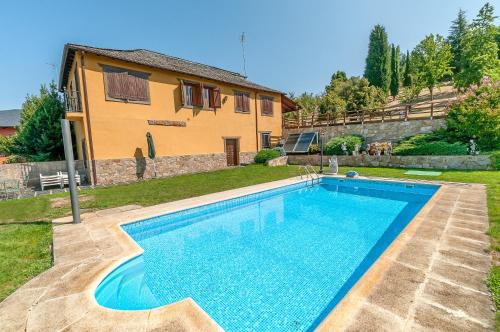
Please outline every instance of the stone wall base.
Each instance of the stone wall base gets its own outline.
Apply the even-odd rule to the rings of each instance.
[[[490,159],[488,155],[468,156],[378,156],[361,155],[357,156],[337,156],[339,166],[379,167],[410,168],[435,169],[481,170],[485,170],[492,169]],[[320,165],[320,155],[289,155],[288,163],[293,164],[306,165],[304,164]],[[328,160],[331,156],[323,156],[323,164],[328,166]]]
[[[413,136],[417,134],[428,133],[440,128],[444,128],[446,125],[445,119],[425,119],[423,120],[401,121],[393,122],[375,123],[340,125],[327,127],[315,128],[284,129],[283,136],[286,137],[290,134],[294,133],[309,132],[316,132],[320,130],[324,131],[325,139],[327,142],[330,138],[346,135],[360,135],[366,138],[366,143],[390,141],[394,143],[399,141],[407,137]]]
[[[155,177],[155,169],[156,171],[156,177],[166,177],[184,174],[210,171],[215,170],[222,169],[227,167],[226,153],[218,153],[216,154],[207,154],[157,157],[154,161],[148,158],[130,158],[118,159],[96,160],[95,165],[96,165],[97,185],[108,185],[112,184],[132,182],[143,179],[150,179]],[[240,163],[252,163],[255,153],[240,153]]]

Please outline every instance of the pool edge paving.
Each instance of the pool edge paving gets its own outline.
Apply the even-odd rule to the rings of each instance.
[[[484,285],[491,259],[488,252],[489,240],[484,234],[488,226],[485,185],[411,180],[406,182],[435,184],[441,185],[440,189],[413,219],[386,250],[319,325],[318,330],[364,330],[368,327],[384,330],[424,330],[430,328],[437,330],[494,330],[494,309],[490,295]],[[155,309],[138,311],[122,311],[103,308],[96,303],[94,292],[99,282],[115,268],[130,258],[142,253],[142,249],[120,228],[122,224],[209,203],[297,183],[302,180],[293,178],[148,207],[128,206],[89,213],[82,216],[83,221],[80,225],[67,224],[68,218],[54,220],[54,266],[17,290],[0,304],[0,319],[4,331],[35,330],[117,330],[130,329],[142,331],[158,330],[217,331],[222,329],[193,300],[187,299]],[[376,180],[405,182],[401,179],[369,178]]]

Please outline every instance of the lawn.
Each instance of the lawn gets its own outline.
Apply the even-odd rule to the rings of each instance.
[[[67,194],[48,195],[28,199],[5,201],[0,202],[0,301],[17,288],[31,278],[50,266],[51,262],[49,247],[51,240],[51,228],[48,221],[66,215],[70,212]],[[84,190],[80,191],[81,208],[88,211],[132,204],[147,206],[220,191],[297,176],[298,170],[296,166],[268,168],[260,165],[249,166],[213,172],[179,176],[170,178],[152,180],[123,185]],[[443,171],[442,175],[434,177],[404,175],[405,169],[342,167],[339,172],[344,173],[349,169],[357,170],[362,176],[376,176],[461,182],[482,183],[487,184],[489,214],[491,227],[489,232],[492,239],[492,249],[500,253],[500,171]],[[491,289],[500,289],[500,269],[494,269],[489,279]],[[58,199],[63,204],[57,204]],[[496,294],[497,300],[500,295]]]

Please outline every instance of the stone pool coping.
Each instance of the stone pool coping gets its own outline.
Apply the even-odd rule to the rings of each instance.
[[[319,326],[318,330],[391,330],[494,330],[494,307],[484,281],[490,266],[489,239],[485,232],[488,227],[485,185],[369,177],[373,179],[388,181],[439,184],[441,188],[370,268]],[[3,331],[104,330],[221,331],[221,327],[213,320],[190,298],[155,309],[138,311],[118,311],[99,306],[95,300],[94,293],[99,282],[111,271],[125,261],[140,254],[142,250],[119,226],[123,224],[201,205],[300,182],[300,178],[291,178],[147,207],[127,206],[84,214],[80,225],[68,224],[70,217],[54,220],[53,248],[54,252],[54,266],[25,284],[0,304],[0,319]]]

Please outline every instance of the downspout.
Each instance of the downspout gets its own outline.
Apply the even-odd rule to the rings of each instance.
[[[91,127],[90,114],[88,99],[87,88],[86,78],[85,71],[85,62],[84,58],[85,52],[81,50],[81,56],[82,78],[84,96],[84,100],[86,112],[86,117],[85,115],[86,120],[88,135],[88,139],[90,155],[91,160],[92,182],[93,186],[97,184],[96,168],[93,144]]]
[[[257,91],[255,91],[255,99],[254,103],[255,109],[255,127],[256,145],[256,152],[260,151],[259,150],[258,129],[258,119],[257,102]]]

